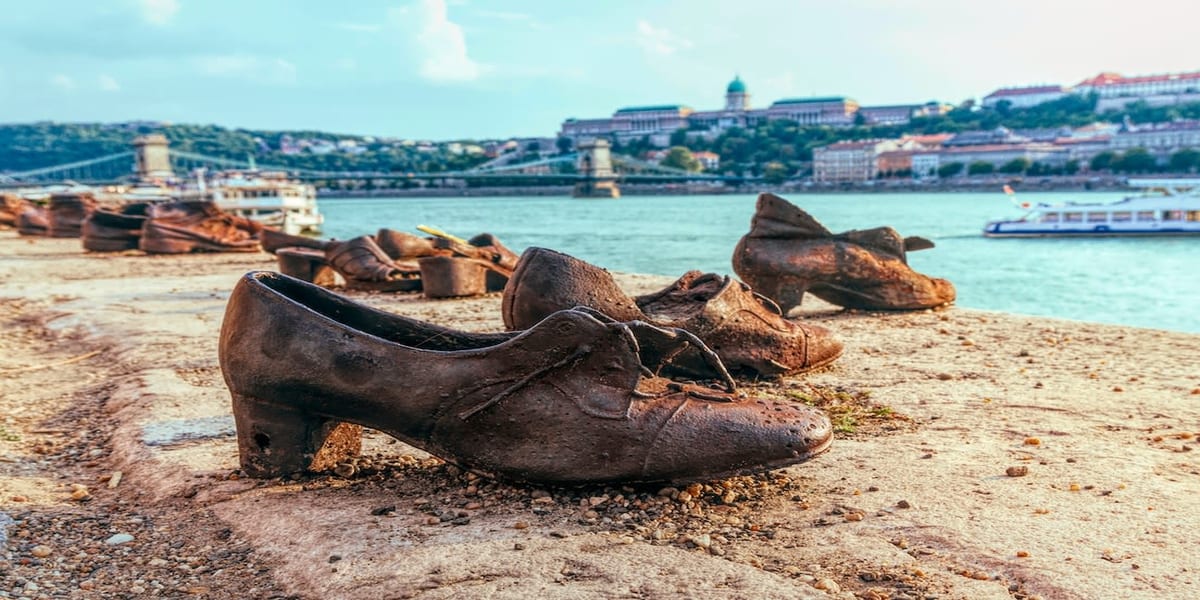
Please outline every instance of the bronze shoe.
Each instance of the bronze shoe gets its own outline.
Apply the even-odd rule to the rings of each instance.
[[[89,193],[55,193],[50,196],[47,214],[49,226],[48,233],[49,237],[70,238],[79,238],[82,234],[82,225],[87,216],[96,206],[95,198]]]
[[[226,213],[207,200],[155,204],[149,207],[138,248],[148,253],[163,253],[172,254],[196,252],[255,252],[261,248],[255,234],[262,229],[249,220]]]
[[[4,193],[0,192],[0,226],[9,227],[17,227],[17,217],[31,205],[28,201],[16,195]]]
[[[705,480],[782,467],[807,460],[825,450],[831,442],[831,422],[819,411],[808,406],[745,398],[733,392],[677,383],[646,375],[632,327],[574,310],[556,312],[524,333],[468,334],[368,308],[312,285],[274,273],[258,272],[242,277],[229,299],[219,341],[219,361],[232,398],[242,470],[252,477],[274,477],[349,458],[357,451],[357,425],[374,428],[441,458],[477,472],[522,481],[562,484]]]
[[[274,254],[281,248],[305,248],[322,251],[326,248],[328,242],[310,237],[289,234],[273,228],[263,227],[258,236],[261,246],[264,251]]]
[[[448,255],[448,253],[440,250],[435,247],[433,239],[385,228],[381,228],[375,236],[375,241],[388,257],[394,260],[411,260],[431,256]]]
[[[590,307],[619,321],[644,321],[661,327],[688,330],[712,349],[731,372],[751,377],[773,377],[804,372],[829,364],[842,354],[843,346],[826,328],[786,320],[773,302],[754,293],[749,286],[724,276],[691,271],[660,292],[631,298],[619,288],[608,271],[562,253],[543,248],[529,248],[522,254],[502,299],[502,315],[507,329],[526,329],[555,311],[580,306]],[[700,356],[691,353],[691,359],[674,361],[673,372],[685,374],[703,367],[695,362]]]
[[[23,236],[44,236],[48,235],[49,225],[48,213],[45,207],[29,201],[18,214],[16,218],[16,226],[19,234]]]
[[[488,292],[487,283],[488,263],[477,259],[449,256],[429,256],[418,259],[424,296],[431,299],[444,298],[478,296]]]
[[[956,294],[951,282],[917,273],[907,265],[906,252],[933,247],[932,241],[917,237],[902,238],[893,228],[885,227],[834,234],[801,209],[774,194],[764,193],[759,196],[750,232],[741,239],[734,250],[732,261],[734,271],[755,289],[776,301],[785,312],[800,304],[806,292],[834,304],[848,308],[872,310],[911,310],[935,307],[953,302]]]
[[[408,291],[417,291],[421,290],[420,268],[415,264],[394,261],[383,252],[371,236],[362,236],[345,241],[329,241],[324,250],[326,260],[331,267],[344,277],[347,289],[385,292]]]
[[[97,252],[116,252],[138,248],[142,227],[147,219],[146,215],[150,205],[146,203],[132,203],[116,208],[101,206],[92,211],[82,223],[82,244],[85,249]]]

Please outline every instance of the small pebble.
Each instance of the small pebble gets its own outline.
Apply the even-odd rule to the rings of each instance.
[[[903,500],[898,501],[896,505],[898,508],[905,509],[911,508],[911,504],[906,500],[902,499]]]
[[[1029,553],[1026,551],[1016,551],[1016,556],[1020,558],[1025,558],[1029,557]]]
[[[1028,475],[1028,467],[1023,465],[1017,466],[1011,466],[1006,469],[1006,475],[1010,477],[1022,477]]]
[[[1036,446],[1040,444],[1040,439],[1035,437],[1027,437],[1024,441],[1024,445]]]
[[[518,521],[513,524],[513,529],[525,529],[529,527],[528,523],[524,521]]]
[[[104,543],[108,545],[118,545],[130,542],[134,540],[134,536],[124,533],[117,533],[106,539]]]
[[[30,554],[35,557],[42,558],[48,557],[53,553],[52,549],[48,546],[43,545],[34,546],[30,551]]]
[[[830,594],[833,595],[839,594],[841,590],[840,586],[833,580],[829,578],[823,578],[817,580],[813,585],[814,588],[824,590]]]

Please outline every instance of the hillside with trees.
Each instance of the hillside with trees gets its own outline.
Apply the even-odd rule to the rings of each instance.
[[[382,140],[367,136],[344,135],[315,131],[261,131],[225,128],[212,125],[181,125],[144,122],[114,124],[37,122],[28,124],[0,124],[0,172],[20,171],[96,158],[132,150],[131,142],[136,136],[151,133],[162,133],[169,139],[171,149],[224,158],[245,161],[252,157],[258,164],[303,169],[333,171],[435,172],[469,168],[487,160],[484,155],[448,152],[445,144],[433,144],[428,147],[405,145],[397,140]],[[285,153],[280,150],[284,136],[300,140],[326,142],[332,145],[345,140],[353,141],[359,148],[356,153],[334,152],[319,154],[309,152]]]

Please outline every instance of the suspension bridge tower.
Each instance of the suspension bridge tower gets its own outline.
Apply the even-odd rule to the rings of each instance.
[[[580,143],[577,148],[578,152],[577,171],[583,177],[574,185],[573,196],[579,198],[620,198],[620,192],[616,182],[616,176],[613,170],[610,149],[610,143],[603,138]]]
[[[171,164],[167,138],[161,134],[150,134],[135,138],[133,143],[136,150],[136,170],[139,179],[147,180],[154,179],[172,179],[174,175]]]

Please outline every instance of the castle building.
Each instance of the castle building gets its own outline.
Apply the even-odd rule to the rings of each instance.
[[[727,85],[723,109],[699,111],[683,105],[636,106],[619,109],[610,118],[568,119],[561,126],[560,135],[576,142],[605,137],[622,142],[648,137],[653,145],[661,147],[668,145],[670,134],[679,129],[688,129],[694,134],[712,138],[729,128],[751,128],[771,120],[784,120],[807,126],[824,126],[843,127],[857,124],[902,124],[928,108],[922,105],[904,105],[873,107],[861,107],[855,100],[841,96],[781,99],[762,109],[752,109],[748,87],[738,76]]]

